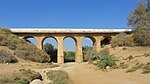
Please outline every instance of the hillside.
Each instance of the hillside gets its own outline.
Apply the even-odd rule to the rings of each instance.
[[[6,50],[0,51],[1,52],[0,56],[1,56],[0,60],[4,60],[2,61],[0,61],[1,62],[12,62],[10,61],[4,61],[8,59],[6,58],[11,59],[11,57],[14,57],[15,60],[14,54],[17,57],[27,60],[33,61],[36,62],[49,62],[50,60],[50,58],[46,52],[37,48],[36,46],[31,43],[27,42],[23,39],[19,39],[19,37],[13,34],[12,33],[9,29],[4,28],[0,28],[0,46],[4,46],[10,49],[11,51],[12,49],[13,54],[6,51],[9,51],[5,49]],[[6,57],[5,58],[5,59],[2,58]],[[3,56],[4,55],[6,56]]]

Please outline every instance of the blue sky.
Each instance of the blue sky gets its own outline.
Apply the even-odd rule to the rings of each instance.
[[[127,18],[131,10],[135,9],[138,0],[0,0],[0,27],[14,28],[17,27],[32,27],[37,28],[35,27],[41,28],[39,27],[50,28],[97,28],[95,29],[104,28],[129,28],[127,25]],[[74,46],[69,47],[68,44],[70,45],[75,45],[73,41],[74,40],[68,39],[66,40],[68,41],[65,40],[64,46],[68,46],[64,48],[66,49],[73,50],[75,50]],[[91,41],[87,41],[88,39],[82,42],[85,43],[82,45],[87,45],[91,46]],[[56,46],[55,42],[52,41],[54,40],[48,40],[44,43],[48,42],[52,43]]]
[[[0,11],[0,27],[48,27],[57,27],[68,28],[72,27],[77,28],[83,28],[81,27],[88,28],[128,28],[127,23],[127,17],[131,10],[135,8],[138,0],[0,0],[0,6],[1,4]]]

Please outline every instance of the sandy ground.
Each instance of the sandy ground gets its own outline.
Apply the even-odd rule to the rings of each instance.
[[[150,74],[141,74],[140,71],[139,71],[132,73],[125,73],[125,70],[121,69],[114,70],[106,72],[100,71],[102,70],[97,70],[90,65],[83,63],[85,64],[81,64],[81,65],[76,67],[70,75],[74,83],[75,84],[150,84]]]
[[[51,70],[63,70],[67,72],[70,76],[70,78],[73,82],[73,84],[150,84],[150,74],[141,74],[141,70],[135,71],[137,72],[129,73],[125,73],[126,69],[121,69],[111,70],[107,72],[104,72],[100,70],[98,70],[92,65],[85,63],[78,64],[76,63],[66,63],[58,67],[53,68],[49,68],[46,64],[37,63],[29,61],[26,61],[18,58],[19,62],[14,64],[0,64],[0,76],[5,75],[9,76],[10,75],[14,72],[15,72],[20,69],[30,69],[40,73],[42,76],[44,80],[43,81],[44,84],[46,84],[50,81],[47,79],[46,72],[47,72]],[[121,46],[120,48],[114,49],[110,49],[110,52],[111,54],[116,53],[115,56],[120,57],[126,58],[127,57],[130,55],[135,56],[142,55],[145,53],[150,53],[150,48],[146,48],[138,47],[132,48],[128,47],[126,50],[122,50]],[[137,62],[150,62],[150,57],[139,57],[141,58],[137,58],[130,62],[127,62],[132,65],[136,63]]]
[[[47,72],[51,70],[63,70],[67,72],[68,72],[69,75],[71,80],[73,81],[73,84],[150,84],[150,74],[141,74],[141,72],[140,70],[132,73],[125,73],[126,70],[122,69],[111,70],[107,72],[101,71],[102,70],[97,70],[94,66],[86,63],[79,64],[75,63],[67,63],[59,67],[51,68],[37,68],[38,66],[33,63],[31,65],[27,64],[21,64],[23,65],[17,64],[19,65],[13,64],[0,64],[1,69],[0,70],[0,75],[4,74],[8,74],[12,72],[15,72],[15,70],[24,68],[26,69],[30,68],[30,69],[40,73],[42,76],[44,80],[43,81],[44,84],[48,84],[48,82],[51,82],[47,79],[46,72]]]

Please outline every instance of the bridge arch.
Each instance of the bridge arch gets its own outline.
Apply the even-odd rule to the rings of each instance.
[[[112,37],[110,36],[103,36],[101,40],[101,47],[104,47],[105,45],[109,45]]]
[[[57,39],[53,36],[45,36],[42,40],[41,44],[42,46],[42,50],[44,45],[43,44],[45,40],[51,38],[49,39],[54,39],[56,42],[57,45],[58,43]]]
[[[92,42],[93,47],[94,46],[96,41],[96,39],[92,36],[84,36],[84,38],[89,38]]]
[[[86,62],[89,60],[89,54],[87,54],[87,51],[93,49],[96,41],[96,39],[92,36],[87,35],[89,36],[84,36],[84,38],[82,40],[82,51],[83,57],[83,61]]]
[[[65,36],[63,39],[63,40],[67,38],[71,38],[75,41],[75,45],[77,42],[77,38],[76,40],[75,36]]]
[[[46,36],[42,39],[41,46],[42,44],[42,49],[44,49],[44,46],[48,43],[53,45],[54,46],[54,50],[50,51],[47,51],[47,52],[49,55],[51,59],[51,62],[57,62],[57,51],[58,47],[57,49],[58,44],[57,39],[53,36]]]
[[[37,44],[37,40],[36,39],[34,36],[25,36],[22,38],[28,42],[33,43],[35,46]]]
[[[64,62],[75,62],[76,61],[75,57],[76,59],[76,52],[77,54],[76,50],[77,40],[74,36],[65,36],[63,39],[63,44],[64,48],[63,46],[64,52],[63,50],[64,54]],[[71,45],[66,45],[70,43],[67,42],[70,42]]]

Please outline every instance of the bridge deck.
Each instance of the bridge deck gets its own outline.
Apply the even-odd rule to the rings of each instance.
[[[127,32],[131,32],[131,29],[34,29],[30,28],[26,29],[20,28],[14,28],[10,30],[14,33],[112,33]]]

